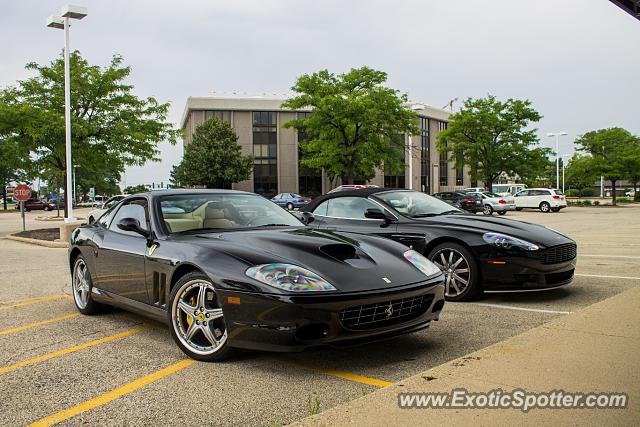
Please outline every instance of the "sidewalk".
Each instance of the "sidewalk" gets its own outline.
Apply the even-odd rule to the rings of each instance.
[[[447,363],[350,402],[302,420],[294,425],[314,426],[467,425],[640,425],[640,287],[635,287],[616,296],[466,356]],[[533,409],[527,413],[514,409],[399,409],[398,404],[398,392],[449,392],[456,388],[464,388],[476,392],[501,388],[505,390],[521,389],[537,392],[561,389],[568,392],[625,392],[630,396],[627,409]]]

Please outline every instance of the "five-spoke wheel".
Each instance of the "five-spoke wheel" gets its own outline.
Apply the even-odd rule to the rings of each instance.
[[[81,313],[89,315],[98,313],[103,311],[108,307],[102,304],[94,302],[91,295],[92,289],[92,283],[91,274],[83,256],[79,255],[75,260],[72,272],[72,291],[75,304],[77,308]]]
[[[479,292],[477,268],[474,260],[470,252],[465,248],[459,244],[446,242],[435,247],[429,254],[429,259],[436,264],[445,275],[445,297],[449,300],[464,300],[472,298]]]
[[[195,359],[205,361],[219,361],[229,356],[230,350],[227,345],[227,334],[223,311],[219,302],[216,290],[208,277],[200,272],[193,272],[182,277],[175,286],[172,292],[169,314],[172,334],[176,342],[185,354]]]

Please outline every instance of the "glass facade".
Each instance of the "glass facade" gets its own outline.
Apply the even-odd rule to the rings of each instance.
[[[448,152],[440,152],[439,165],[439,186],[448,186]],[[447,123],[439,121],[438,124],[438,130],[439,132],[447,129]]]
[[[322,171],[313,169],[304,166],[299,162],[303,159],[304,155],[300,147],[300,142],[304,141],[307,137],[307,134],[303,131],[298,131],[297,137],[298,143],[298,166],[299,186],[298,193],[304,196],[314,197],[322,194]],[[310,112],[301,112],[297,114],[297,118],[300,119],[308,118],[311,114]]]
[[[384,188],[405,188],[406,180],[404,170],[404,166],[406,162],[405,143],[404,144],[405,136],[403,135],[398,135],[390,141],[391,146],[396,149],[401,160],[402,169],[398,171],[393,171],[385,167],[384,174]]]
[[[277,147],[277,112],[262,112],[253,112],[253,143],[254,169],[254,192],[268,197],[272,197],[278,193]]]
[[[421,132],[420,139],[421,155],[420,159],[421,181],[420,188],[422,192],[430,193],[430,155],[429,132],[429,119],[421,116],[420,121]]]
[[[232,112],[230,111],[218,110],[205,110],[205,120],[207,120],[213,117],[217,118],[219,120],[227,123],[232,126]]]

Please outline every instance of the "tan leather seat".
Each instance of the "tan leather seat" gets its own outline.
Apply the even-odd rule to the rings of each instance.
[[[215,203],[210,203],[205,210],[203,225],[204,228],[218,228],[225,229],[230,228],[234,226],[233,222],[225,218],[224,213],[224,209],[219,204]]]

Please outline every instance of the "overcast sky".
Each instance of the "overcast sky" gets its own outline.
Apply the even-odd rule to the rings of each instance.
[[[407,93],[410,98],[441,108],[452,98],[482,97],[489,93],[501,98],[528,98],[544,117],[537,125],[542,144],[552,145],[545,132],[564,130],[570,134],[561,141],[561,153],[573,152],[572,142],[577,135],[593,129],[618,126],[640,134],[640,23],[607,0],[404,0],[252,0],[197,1],[181,0],[78,0],[76,4],[87,6],[90,14],[71,28],[71,49],[78,49],[91,63],[106,65],[113,53],[121,53],[132,68],[131,82],[137,95],[171,102],[170,119],[177,127],[188,96],[203,96],[213,92],[286,93],[297,76],[325,68],[337,73],[365,65],[388,72],[390,86]],[[29,76],[23,65],[30,61],[47,63],[58,55],[63,45],[63,31],[45,28],[46,17],[59,11],[65,0],[4,0],[0,23],[1,38],[0,85],[4,86]],[[182,155],[182,142],[174,146],[160,144],[163,162],[129,169],[126,175],[127,185],[167,181],[171,167]]]

